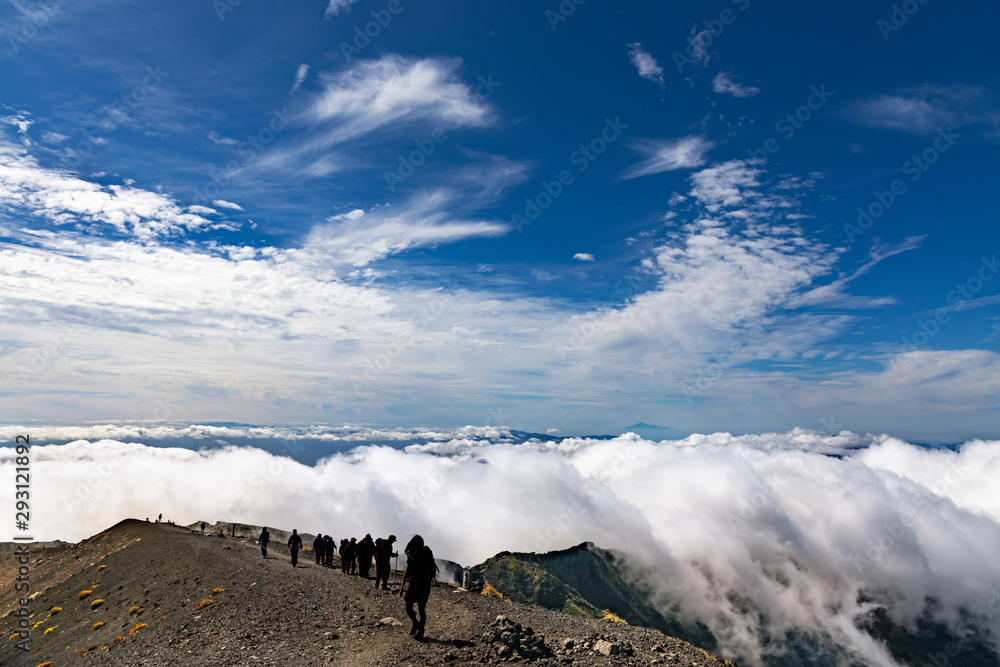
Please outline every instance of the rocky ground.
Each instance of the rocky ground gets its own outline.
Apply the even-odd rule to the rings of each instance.
[[[426,640],[421,643],[408,636],[409,623],[398,595],[399,575],[394,573],[389,592],[373,589],[373,582],[314,565],[312,553],[304,552],[297,568],[292,569],[286,549],[274,544],[266,561],[250,539],[202,536],[182,527],[128,520],[73,547],[32,551],[31,652],[18,651],[10,637],[16,630],[15,560],[5,550],[0,577],[0,664],[7,666],[71,665],[122,666],[331,664],[353,666],[530,663],[541,665],[655,665],[702,666],[727,664],[694,646],[651,630],[609,621],[581,618],[464,591],[448,584],[435,585],[429,601]]]

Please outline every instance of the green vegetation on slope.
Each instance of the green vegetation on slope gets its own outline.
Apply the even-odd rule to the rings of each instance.
[[[679,619],[664,617],[648,603],[646,594],[624,577],[616,565],[612,554],[589,543],[584,543],[565,550],[542,554],[502,552],[473,569],[483,575],[486,583],[511,600],[541,606],[564,613],[593,618],[603,618],[607,609],[630,624],[651,627],[711,650],[715,648],[715,640],[706,628],[682,623]]]

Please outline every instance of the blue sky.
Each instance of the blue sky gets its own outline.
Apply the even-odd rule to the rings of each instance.
[[[146,420],[500,425],[570,434],[608,432],[640,420],[689,431],[856,430],[943,441],[998,436],[1000,305],[998,206],[992,193],[1000,152],[1000,102],[993,32],[1000,8],[962,3],[841,3],[826,8],[755,0],[675,3],[370,1],[175,2],[158,6],[132,1],[32,3],[0,1],[0,253],[0,392],[4,421]]]

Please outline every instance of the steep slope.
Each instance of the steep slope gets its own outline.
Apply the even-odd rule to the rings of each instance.
[[[626,579],[616,565],[614,554],[589,543],[584,543],[565,550],[541,554],[504,552],[473,568],[473,572],[481,575],[485,583],[510,600],[527,604],[534,604],[569,614],[603,619],[608,611],[631,624],[655,628],[669,635],[681,638],[711,650],[715,649],[715,640],[706,628],[692,624],[686,624],[677,618],[666,617],[649,604],[647,597],[638,586]]]
[[[565,550],[540,554],[504,552],[469,570],[473,578],[495,590],[506,599],[591,618],[604,618],[608,611],[632,624],[652,627],[710,650],[716,650],[716,641],[706,626],[684,622],[682,618],[663,614],[651,606],[641,586],[627,579],[612,553],[585,542]],[[924,615],[913,628],[893,623],[885,609],[892,603],[873,596],[866,600],[873,606],[869,616],[855,620],[856,626],[884,644],[898,661],[912,667],[937,667],[941,665],[961,665],[965,667],[997,667],[1000,659],[989,638],[971,613],[964,620],[965,628],[958,633]],[[792,631],[781,637],[764,637],[764,642],[781,647],[767,658],[767,664],[776,667],[824,667],[831,664],[842,664],[846,658],[843,648],[829,638],[802,631]],[[864,664],[863,658],[851,656],[850,664]],[[748,613],[764,614],[748,608]]]
[[[35,667],[41,664],[110,666],[223,665],[335,664],[349,667],[402,665],[495,664],[514,658],[522,661],[536,659],[541,664],[614,665],[707,665],[723,663],[691,645],[652,630],[564,614],[476,594],[442,584],[434,586],[428,606],[427,642],[420,643],[410,638],[398,591],[398,573],[391,578],[391,591],[374,590],[372,582],[315,565],[307,552],[296,569],[291,568],[286,550],[274,544],[266,561],[250,539],[202,535],[182,527],[128,520],[75,546],[32,552],[31,579],[36,596],[30,603],[32,629],[29,654],[18,651],[8,639],[16,629],[17,597],[10,585],[16,573],[7,559],[0,574],[0,631],[0,665]]]

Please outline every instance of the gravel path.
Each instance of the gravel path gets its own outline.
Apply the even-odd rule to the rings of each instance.
[[[373,589],[373,582],[316,565],[307,551],[294,570],[284,547],[272,548],[266,561],[250,540],[200,536],[184,528],[130,520],[68,549],[32,552],[32,591],[41,593],[32,601],[30,655],[15,649],[8,638],[16,629],[16,618],[9,614],[0,619],[3,632],[0,665],[36,667],[51,660],[51,667],[66,665],[122,666],[331,664],[352,666],[530,663],[541,665],[710,665],[726,663],[691,645],[651,630],[605,621],[579,618],[467,592],[442,584],[435,585],[429,602],[426,640],[421,644],[408,636],[409,623],[398,595],[399,575],[392,575],[389,592]],[[0,611],[7,613],[16,607],[13,559],[5,554],[0,572]]]

